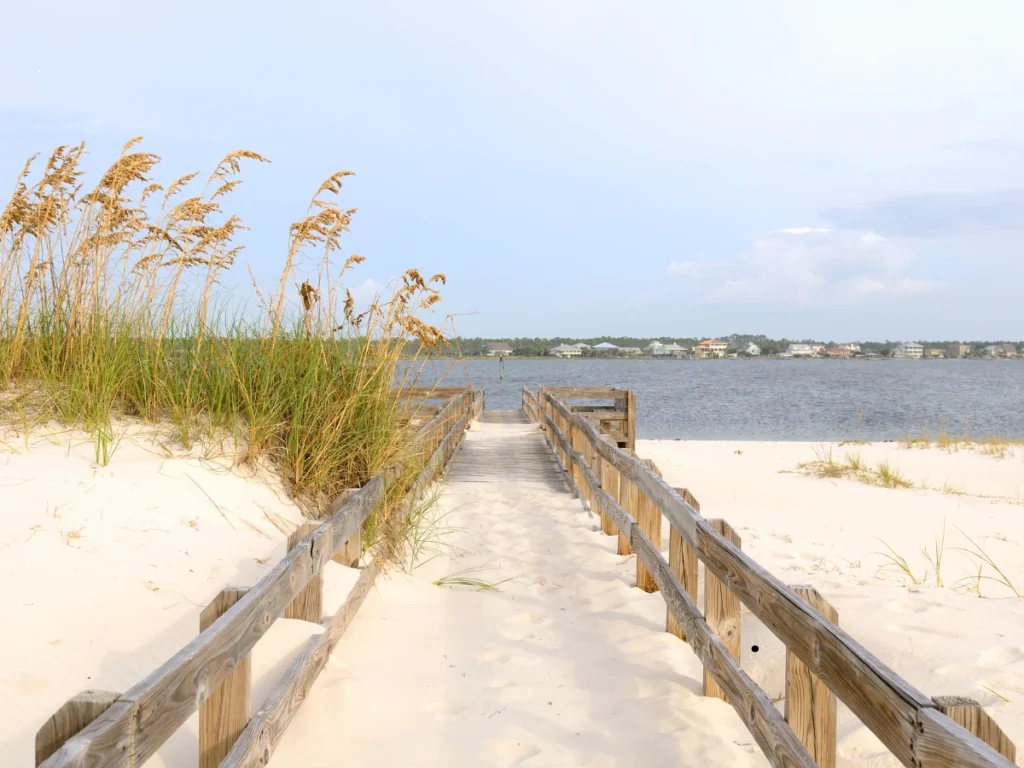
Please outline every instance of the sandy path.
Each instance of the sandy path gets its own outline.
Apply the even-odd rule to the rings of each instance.
[[[378,583],[284,737],[272,764],[280,766],[436,766],[611,766],[668,764],[749,766],[766,764],[739,720],[725,703],[700,697],[700,665],[686,645],[664,632],[665,606],[660,597],[635,590],[634,559],[615,555],[615,539],[595,532],[595,520],[569,491],[535,426],[500,422],[490,413],[484,424],[474,425],[453,464],[438,505],[454,551]],[[500,584],[500,592],[434,585],[434,579],[468,568],[487,569],[472,575]]]

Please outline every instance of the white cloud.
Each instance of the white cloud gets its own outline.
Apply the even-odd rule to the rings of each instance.
[[[667,269],[670,274],[689,279],[717,280],[709,289],[709,300],[718,303],[739,303],[758,306],[777,306],[796,309],[834,306],[881,300],[889,296],[920,295],[945,288],[945,283],[912,276],[906,273],[914,260],[914,254],[906,245],[888,239],[872,231],[795,227],[769,231],[760,236],[753,247],[731,265],[701,257],[692,261],[672,262]]]
[[[728,264],[718,260],[712,260],[702,255],[692,260],[684,261],[671,261],[665,270],[670,274],[688,280],[700,280],[724,269]]]

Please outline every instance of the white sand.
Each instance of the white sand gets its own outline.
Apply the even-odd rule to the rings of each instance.
[[[1024,590],[1024,505],[1024,450],[1000,460],[979,452],[903,449],[894,443],[848,446],[795,443],[640,441],[637,453],[654,460],[672,486],[689,488],[702,505],[702,515],[727,519],[742,534],[744,551],[789,584],[813,584],[839,611],[840,623],[869,650],[927,695],[957,694],[977,698],[1024,753],[1024,600],[1008,597],[1009,591],[992,581],[982,580],[983,599],[962,590],[978,572],[978,560],[954,548],[970,546],[963,533],[982,546],[1018,588]],[[957,488],[968,496],[916,489],[885,489],[849,479],[822,479],[789,472],[829,448],[837,461],[857,452],[872,468],[885,459],[917,486]],[[781,644],[744,609],[742,665],[772,698],[783,694],[784,656]],[[898,765],[867,729],[841,707],[839,730],[839,766],[877,766]],[[883,541],[905,558],[918,578],[931,571],[926,585],[914,586],[901,574],[883,570]],[[945,523],[947,548],[941,571],[946,588],[939,588],[921,548],[933,546]],[[997,576],[986,566],[984,576]]]
[[[377,583],[287,732],[271,763],[283,766],[515,766],[766,765],[752,738],[726,703],[700,697],[701,667],[686,645],[664,632],[665,606],[660,597],[635,590],[634,558],[617,557],[615,539],[594,532],[597,522],[569,492],[545,452],[535,427],[485,423],[468,434],[439,503],[452,551],[414,570]],[[500,583],[499,592],[433,585],[435,579],[469,568],[476,577]]]
[[[3,617],[3,668],[0,672],[0,766],[34,765],[34,733],[67,698],[86,688],[124,692],[198,635],[198,613],[226,585],[253,585],[284,555],[287,532],[303,517],[267,472],[247,475],[229,469],[229,462],[174,456],[137,432],[126,436],[105,468],[94,463],[94,448],[84,434],[76,433],[47,437],[5,436],[0,452],[0,610]],[[260,703],[292,657],[317,628],[306,622],[279,620],[254,651],[254,707]],[[149,765],[188,766],[197,765],[197,714],[165,746]],[[332,564],[326,576],[326,611],[334,610],[343,599],[357,572]]]
[[[700,696],[701,668],[688,646],[664,632],[664,602],[635,588],[635,558],[615,555],[615,539],[595,532],[596,519],[568,492],[532,426],[475,424],[446,483],[428,549],[442,539],[447,548],[409,574],[379,580],[286,734],[272,764],[282,766],[459,766],[766,765],[752,739],[728,704]],[[69,696],[86,687],[124,691],[195,636],[200,609],[226,584],[252,584],[284,553],[284,536],[262,512],[296,523],[300,513],[263,477],[243,477],[197,459],[161,457],[152,449],[124,443],[108,468],[96,467],[89,444],[68,449],[67,442],[0,454],[0,609],[17,631],[4,631],[5,671],[0,674],[0,765],[29,765],[35,729]],[[671,484],[691,489],[707,517],[725,517],[741,532],[745,550],[788,583],[813,583],[839,610],[841,623],[865,646],[926,693],[977,697],[1017,743],[1024,745],[1024,602],[983,580],[984,599],[953,588],[962,577],[977,571],[976,561],[953,548],[967,544],[957,526],[981,544],[1018,586],[1024,583],[1024,456],[999,460],[977,453],[898,449],[894,444],[833,448],[835,458],[857,451],[871,467],[885,457],[913,482],[965,493],[876,488],[850,479],[831,480],[794,473],[797,463],[813,459],[817,444],[642,441],[637,452],[655,460]],[[254,650],[255,708],[316,626],[280,619]],[[773,698],[783,691],[783,649],[747,611],[743,613],[743,665]],[[933,541],[946,522],[945,587],[905,585],[898,573],[878,573],[882,538],[921,576],[927,564],[919,550]],[[841,708],[839,766],[897,765],[872,735]],[[194,716],[151,765],[196,765],[196,720]],[[325,611],[336,610],[354,579],[355,572],[329,564]],[[432,584],[434,580],[467,569],[472,577],[500,583],[498,592]]]

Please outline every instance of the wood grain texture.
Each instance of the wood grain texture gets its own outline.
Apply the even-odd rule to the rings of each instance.
[[[288,606],[283,614],[284,618],[301,620],[315,623],[322,622],[323,602],[323,581],[322,574],[316,573],[300,591]],[[289,536],[287,542],[287,547],[290,551],[304,541],[305,546],[312,547],[312,535],[320,526],[315,522],[307,522],[299,525]]]
[[[938,696],[933,699],[938,710],[964,729],[984,742],[1012,763],[1016,761],[1016,748],[1014,744],[993,719],[988,715],[977,701],[969,698],[957,696]]]
[[[234,669],[216,687],[199,708],[199,768],[217,768],[248,723],[250,711],[251,679],[251,653],[238,661]],[[222,590],[200,614],[199,631],[203,632],[242,598],[249,589],[244,587],[229,587]]]
[[[637,488],[626,478],[619,475],[616,492],[611,494],[621,506],[627,510],[632,517],[636,518],[638,510],[640,494]],[[624,532],[620,530],[618,534],[617,545],[617,554],[621,556],[627,556],[634,553],[629,538],[628,531]]]
[[[670,527],[669,564],[674,575],[680,582],[692,601],[696,604],[698,592],[698,559],[695,551],[685,540],[674,527]],[[671,610],[667,610],[666,631],[677,636],[682,640],[687,640],[685,631],[672,614]]]
[[[545,386],[544,391],[553,396],[560,399],[616,399],[624,396],[625,390],[609,387],[557,387]]]
[[[358,568],[362,550],[361,536],[362,532],[362,526],[360,526],[356,534],[348,539],[332,556],[332,561],[349,568]],[[336,501],[343,506],[357,494],[360,489],[346,489],[340,493]]]
[[[740,620],[740,601],[721,580],[712,574],[706,572],[705,581],[705,620],[710,629],[720,637],[725,647],[738,662],[740,658],[741,627]],[[719,519],[707,521],[712,529],[738,548],[742,545],[739,536],[726,521]],[[703,690],[705,696],[727,700],[725,691],[719,686],[711,672],[706,667],[704,671]]]
[[[35,765],[39,766],[58,750],[69,739],[91,723],[118,700],[119,694],[111,692],[94,690],[86,690],[74,696],[62,705],[38,731],[35,740]]]
[[[660,511],[647,495],[641,492],[636,484],[630,483],[631,489],[635,495],[636,511],[634,515],[638,524],[646,537],[651,541],[654,547],[660,551],[662,544],[662,517]],[[637,558],[636,566],[637,570],[637,586],[646,592],[651,593],[657,591],[657,585],[640,558]],[[642,459],[643,463],[655,474],[660,477],[661,474],[652,460]]]
[[[837,743],[837,704],[835,694],[794,655],[787,652],[786,661],[785,716],[787,722],[821,768],[835,768]],[[814,587],[800,585],[792,587],[793,591],[825,619],[833,624],[838,624],[838,611],[821,596]]]
[[[626,393],[625,403],[626,423],[625,435],[626,439],[626,447],[635,451],[636,435],[636,392],[630,389]]]
[[[914,743],[915,757],[917,761],[914,765],[922,768],[1015,768],[1015,764],[983,741],[954,722],[935,708],[923,708],[917,712],[917,727],[919,734]]]

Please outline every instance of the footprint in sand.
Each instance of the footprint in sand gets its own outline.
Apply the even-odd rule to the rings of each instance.
[[[541,750],[534,744],[524,741],[506,740],[498,742],[495,746],[495,754],[499,762],[497,764],[503,766],[516,766],[521,764],[527,760],[540,754]]]
[[[438,701],[426,704],[422,709],[426,712],[441,716],[455,716],[467,711],[469,707],[465,705],[454,702]]]
[[[978,666],[987,669],[993,669],[1011,665],[1016,663],[1024,658],[1024,649],[1014,646],[1006,647],[994,647],[983,650],[978,659]]]
[[[493,651],[484,652],[476,654],[475,659],[479,662],[500,664],[506,664],[511,658],[511,654]]]

